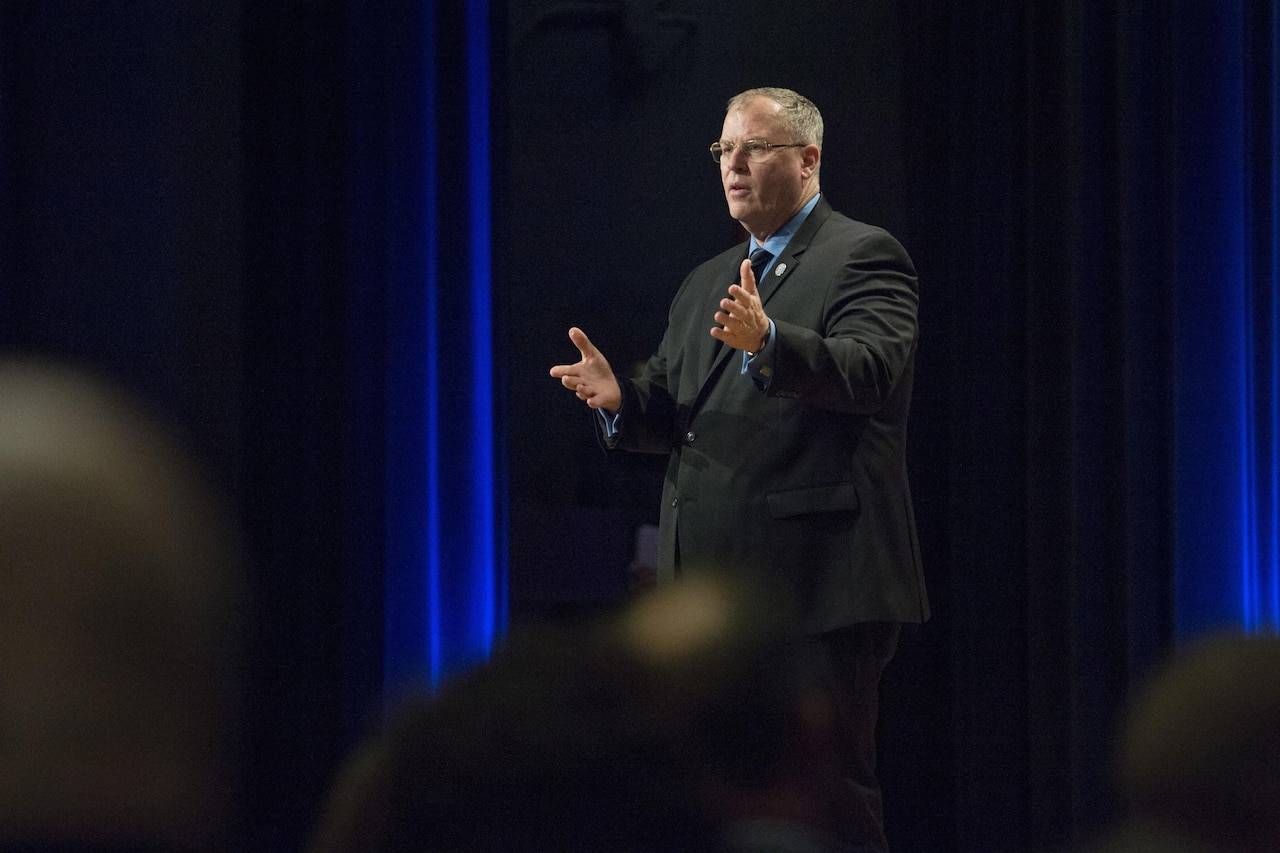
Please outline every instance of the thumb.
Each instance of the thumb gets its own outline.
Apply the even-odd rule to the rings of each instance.
[[[591,342],[585,332],[577,327],[572,327],[569,331],[569,336],[572,342],[582,355],[584,359],[597,354],[597,350]]]
[[[757,292],[756,287],[757,283],[750,259],[744,259],[740,267],[740,278],[741,286],[748,292],[753,294]]]

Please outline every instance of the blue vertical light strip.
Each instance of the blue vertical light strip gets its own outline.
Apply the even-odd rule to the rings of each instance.
[[[1245,309],[1239,332],[1245,351],[1243,367],[1241,429],[1243,452],[1240,478],[1242,538],[1240,560],[1240,592],[1241,624],[1247,632],[1256,629],[1259,574],[1258,565],[1263,533],[1258,524],[1266,495],[1258,492],[1260,476],[1259,459],[1260,444],[1266,435],[1259,429],[1258,417],[1260,413],[1257,391],[1261,382],[1258,333],[1254,319],[1265,304],[1259,297],[1255,284],[1259,273],[1257,260],[1252,256],[1252,239],[1256,224],[1249,187],[1257,178],[1257,164],[1250,146],[1250,122],[1256,118],[1246,109],[1240,120],[1238,137],[1244,163],[1243,181],[1245,185],[1240,205],[1246,240],[1239,259],[1245,270],[1243,294]],[[1245,90],[1241,99],[1244,104],[1252,103],[1248,91],[1248,43],[1246,26],[1246,37],[1240,48],[1243,60],[1240,81]]]
[[[434,687],[454,673],[487,658],[505,621],[504,562],[499,556],[503,539],[499,531],[495,433],[492,286],[489,41],[488,2],[469,0],[465,7],[426,3],[427,77],[423,153],[426,170],[427,363],[426,452],[428,470],[426,524],[425,632],[427,680]],[[442,173],[440,163],[452,163],[458,152],[465,152],[464,172]],[[460,27],[465,35],[460,46],[451,37]]]
[[[1226,377],[1239,394],[1234,405],[1223,412],[1229,425],[1234,424],[1238,443],[1227,449],[1224,464],[1234,456],[1234,470],[1225,465],[1222,473],[1224,490],[1234,486],[1239,498],[1233,505],[1238,533],[1236,558],[1227,560],[1227,585],[1235,588],[1238,611],[1221,614],[1223,623],[1238,625],[1249,617],[1244,601],[1251,594],[1258,543],[1255,453],[1256,430],[1254,419],[1254,358],[1251,286],[1252,276],[1248,180],[1249,176],[1246,50],[1244,24],[1240,12],[1225,5],[1219,13],[1224,45],[1221,74],[1217,81],[1221,134],[1219,150],[1221,172],[1218,191],[1222,200],[1222,231],[1219,236],[1224,250],[1220,297],[1224,303],[1224,339],[1219,344],[1230,360]],[[1212,487],[1205,496],[1212,499]]]
[[[1268,22],[1265,56],[1260,58],[1266,67],[1267,105],[1264,155],[1268,160],[1266,172],[1269,182],[1264,194],[1263,227],[1267,245],[1260,254],[1266,259],[1264,274],[1258,285],[1268,296],[1266,315],[1268,322],[1266,332],[1269,342],[1266,361],[1268,368],[1264,406],[1269,428],[1265,469],[1267,473],[1265,487],[1270,500],[1266,508],[1267,540],[1260,561],[1259,606],[1256,628],[1280,632],[1280,8],[1273,1]]]
[[[1269,284],[1271,295],[1270,330],[1272,341],[1271,355],[1270,412],[1272,427],[1271,457],[1272,539],[1269,553],[1270,593],[1270,627],[1273,632],[1280,632],[1280,10],[1273,1],[1270,25],[1269,75],[1270,97],[1269,129],[1271,168],[1270,203],[1270,257]]]
[[[423,425],[426,466],[425,546],[423,555],[425,579],[422,589],[426,632],[424,653],[431,685],[436,684],[443,665],[443,646],[440,629],[442,616],[441,489],[440,449],[441,397],[439,362],[440,315],[439,308],[439,216],[440,198],[436,153],[439,144],[436,27],[434,2],[426,2],[423,17],[424,66],[423,71],[423,175],[425,300],[426,420]]]
[[[1260,526],[1266,494],[1259,494],[1260,478],[1259,456],[1265,435],[1259,430],[1258,418],[1261,413],[1256,392],[1260,385],[1259,368],[1260,362],[1256,337],[1257,331],[1252,320],[1259,310],[1259,301],[1252,285],[1259,273],[1250,253],[1251,246],[1246,242],[1241,260],[1245,268],[1244,285],[1245,314],[1241,321],[1240,336],[1245,349],[1242,416],[1240,420],[1243,452],[1240,481],[1241,497],[1242,548],[1240,558],[1241,622],[1246,632],[1257,629],[1260,574],[1259,559],[1262,552],[1264,532]],[[1248,196],[1246,192],[1245,217],[1246,224],[1253,218],[1248,215]]]
[[[491,190],[490,81],[488,0],[468,0],[466,24],[467,32],[466,71],[468,102],[469,229],[471,240],[470,269],[473,389],[472,402],[473,442],[471,456],[474,473],[472,517],[472,611],[470,644],[486,653],[490,650],[505,609],[505,596],[500,591],[499,577],[497,503],[495,452],[491,237]]]
[[[1200,2],[1175,5],[1172,15],[1175,46],[1173,62],[1176,133],[1175,182],[1175,458],[1175,520],[1174,615],[1178,641],[1242,623],[1241,609],[1253,540],[1247,422],[1251,417],[1248,363],[1250,322],[1247,305],[1249,243],[1246,218],[1244,32],[1240,9],[1230,4]],[[1193,57],[1214,56],[1213,63],[1196,63]]]
[[[1280,45],[1275,8],[1268,13],[1259,8],[1250,9],[1244,78],[1252,89],[1246,100],[1253,108],[1241,133],[1246,145],[1248,187],[1245,200],[1249,239],[1246,260],[1248,265],[1247,296],[1248,312],[1242,332],[1249,350],[1247,390],[1249,394],[1245,423],[1248,435],[1247,462],[1249,548],[1243,563],[1242,625],[1249,633],[1280,628],[1280,522],[1276,519],[1280,500],[1280,447],[1276,444],[1280,421],[1277,399],[1280,343],[1280,316],[1277,312],[1277,237],[1277,169],[1280,164],[1277,130],[1277,55]]]
[[[1245,6],[1204,2],[1181,5],[1180,47],[1186,55],[1214,56],[1215,61],[1180,79],[1179,141],[1191,155],[1179,168],[1178,312],[1177,524],[1176,621],[1181,638],[1228,626],[1252,632],[1280,630],[1280,246],[1280,189],[1277,184],[1280,167],[1280,23],[1280,4]]]
[[[1258,397],[1260,362],[1255,321],[1261,301],[1255,287],[1258,271],[1251,238],[1254,232],[1255,219],[1249,185],[1256,179],[1257,171],[1250,147],[1250,121],[1255,118],[1245,109],[1239,119],[1237,137],[1243,164],[1240,213],[1245,239],[1239,256],[1244,272],[1242,279],[1244,311],[1238,329],[1238,335],[1244,349],[1241,416],[1239,422],[1243,450],[1240,475],[1241,507],[1240,602],[1242,627],[1247,631],[1256,630],[1259,575],[1258,559],[1261,552],[1263,531],[1259,527],[1264,495],[1259,494],[1259,446],[1262,439],[1258,422],[1260,412]],[[1248,39],[1240,45],[1242,65],[1239,81],[1243,89],[1240,99],[1242,104],[1248,104]]]
[[[370,15],[387,27],[386,45],[411,52],[414,62],[387,58],[388,115],[385,128],[387,287],[386,514],[386,560],[384,582],[384,689],[391,702],[408,686],[436,686],[451,675],[486,658],[506,621],[505,540],[497,459],[491,241],[490,40],[487,2],[468,0],[466,5],[428,0],[402,0],[413,15]],[[403,27],[409,18],[421,23],[415,31]]]

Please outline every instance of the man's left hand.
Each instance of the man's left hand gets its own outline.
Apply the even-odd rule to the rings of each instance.
[[[741,283],[729,286],[728,297],[720,301],[720,310],[715,313],[714,320],[719,325],[711,329],[710,335],[734,348],[752,353],[759,351],[764,346],[771,323],[764,311],[750,261],[744,260],[740,268]]]

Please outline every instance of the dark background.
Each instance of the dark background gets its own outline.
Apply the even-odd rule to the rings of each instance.
[[[785,85],[811,97],[827,119],[822,187],[837,210],[891,229],[915,258],[923,296],[910,466],[935,618],[906,638],[886,678],[882,740],[890,835],[899,851],[1048,849],[1091,834],[1121,812],[1109,788],[1107,758],[1124,694],[1173,643],[1177,407],[1176,279],[1211,261],[1185,249],[1209,180],[1195,181],[1217,95],[1216,4],[832,1],[510,2],[492,6],[494,259],[512,621],[575,617],[619,602],[636,526],[653,520],[657,462],[607,458],[596,448],[584,408],[545,376],[549,365],[574,357],[565,331],[580,324],[620,369],[647,356],[661,334],[667,301],[689,268],[737,239],[706,146],[717,137],[727,97],[752,85]],[[421,151],[421,74],[449,83],[463,59],[457,4],[205,0],[199,3],[5,0],[0,16],[0,339],[8,350],[85,362],[133,388],[171,414],[243,516],[252,563],[244,820],[253,849],[297,849],[340,757],[375,723],[381,704],[383,574],[384,464],[395,448],[386,420],[385,347],[398,312],[386,284],[415,227],[414,163],[465,164],[457,95],[442,96],[439,149]],[[1234,11],[1263,61],[1274,10]],[[558,530],[597,531],[570,549]],[[423,45],[434,45],[435,67],[422,68]],[[466,240],[456,223],[443,223],[446,238]]]

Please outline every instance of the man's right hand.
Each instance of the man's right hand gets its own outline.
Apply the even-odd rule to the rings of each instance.
[[[580,328],[574,327],[569,330],[569,337],[582,356],[581,360],[573,364],[553,366],[550,371],[551,377],[559,379],[564,387],[574,392],[579,399],[584,401],[592,408],[616,412],[620,409],[622,402],[620,386],[608,362]]]

